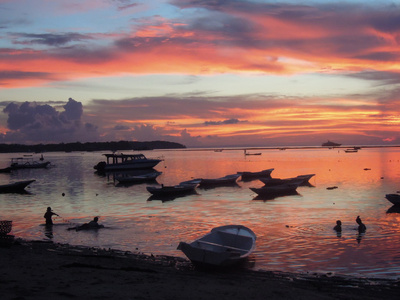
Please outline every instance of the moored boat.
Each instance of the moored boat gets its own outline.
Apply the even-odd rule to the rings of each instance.
[[[151,193],[152,195],[160,197],[169,197],[179,195],[187,194],[195,192],[195,190],[198,185],[199,184],[178,184],[180,185],[166,186],[162,185],[161,187],[148,186],[146,187],[147,191]]]
[[[400,206],[400,194],[387,194],[386,193],[385,198],[393,204],[397,206]]]
[[[17,193],[25,191],[25,188],[30,184],[36,180],[27,180],[25,181],[20,181],[3,185],[0,185],[0,193]]]
[[[106,161],[100,162],[93,168],[100,172],[113,171],[125,170],[144,169],[150,169],[156,166],[162,159],[148,159],[145,155],[141,154],[124,154],[104,154]]]
[[[288,193],[295,192],[298,186],[300,185],[301,181],[297,181],[299,182],[294,182],[286,183],[270,186],[265,186],[258,188],[251,188],[249,189],[261,196],[266,196],[271,195]]]
[[[261,178],[268,177],[270,177],[271,174],[274,169],[275,168],[270,168],[272,169],[268,169],[256,172],[237,172],[237,174],[239,174],[243,177],[240,179],[245,180],[249,180]]]
[[[33,160],[33,158],[22,157],[18,157],[16,158],[12,158],[10,168],[13,169],[30,169],[47,168],[50,163],[49,161],[45,162],[40,162]]]
[[[299,175],[295,177],[280,179],[282,178],[271,178],[273,177],[267,178],[260,178],[258,179],[266,185],[264,186],[273,186],[282,184],[293,183],[299,183],[299,185],[304,185],[309,183],[309,180],[316,174],[306,174],[304,175]]]
[[[153,172],[149,173],[140,175],[120,176],[116,176],[115,179],[116,180],[123,184],[130,183],[141,183],[150,181],[154,181],[158,176],[162,174],[162,172]]]
[[[242,174],[230,174],[232,175],[227,175],[223,177],[212,179],[203,179],[203,177],[200,181],[200,187],[213,186],[223,185],[236,184],[237,181],[241,175]]]
[[[180,242],[177,249],[182,251],[194,264],[201,265],[221,267],[225,267],[234,265],[244,261],[254,251],[256,244],[256,234],[250,229],[242,225],[227,225],[213,228],[210,232],[190,243]]]

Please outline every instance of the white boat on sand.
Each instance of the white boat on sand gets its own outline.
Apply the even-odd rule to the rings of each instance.
[[[223,267],[231,266],[242,262],[254,251],[256,244],[256,234],[250,229],[241,225],[227,225],[213,228],[210,232],[198,239],[190,243],[180,242],[177,249],[182,251],[194,264],[199,265]]]

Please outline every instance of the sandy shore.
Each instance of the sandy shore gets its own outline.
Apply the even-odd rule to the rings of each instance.
[[[1,299],[172,299],[208,299],[309,299],[397,299],[400,294],[400,280],[384,280],[341,277],[313,274],[311,275],[253,271],[244,269],[225,271],[208,271],[195,269],[186,259],[163,256],[149,256],[136,253],[65,245],[48,242],[16,240],[11,247],[0,247],[0,283]]]

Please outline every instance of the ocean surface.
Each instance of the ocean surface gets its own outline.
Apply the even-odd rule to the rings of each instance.
[[[146,189],[148,183],[125,186],[118,185],[112,174],[105,176],[96,174],[93,166],[104,159],[101,152],[44,153],[45,160],[51,162],[51,168],[14,171],[10,174],[0,174],[0,184],[29,179],[37,180],[27,188],[28,194],[0,194],[0,220],[13,220],[12,234],[23,239],[50,240],[59,243],[117,249],[148,254],[185,257],[183,253],[176,249],[180,241],[189,242],[206,233],[214,227],[229,224],[242,224],[252,229],[257,235],[256,250],[250,259],[248,267],[257,270],[273,270],[289,272],[316,272],[371,277],[400,278],[400,209],[396,209],[384,196],[388,193],[395,193],[400,190],[400,148],[388,148],[364,148],[355,153],[346,153],[341,149],[325,149],[249,150],[248,153],[259,152],[263,154],[245,156],[242,150],[231,149],[220,152],[193,149],[145,151],[140,152],[151,158],[162,157],[163,161],[154,168],[162,173],[152,185],[162,184],[170,185],[194,178],[216,178],[242,171],[257,171],[273,168],[272,177],[283,178],[312,173],[316,175],[310,180],[311,186],[302,186],[297,189],[298,194],[267,200],[258,199],[249,188],[263,186],[259,180],[238,182],[237,186],[219,187],[211,189],[197,189],[197,193],[168,201],[152,200]],[[92,220],[96,216],[100,216],[99,223],[106,227],[97,231],[75,231],[66,229]],[[61,217],[54,217],[55,226],[51,232],[45,229],[43,216],[48,205]],[[24,156],[39,159],[38,153],[0,154],[0,168],[8,166],[12,157]],[[368,228],[364,235],[358,234],[355,220],[359,215]],[[343,233],[338,236],[333,227],[339,218],[342,222]],[[125,151],[126,154],[138,152]]]

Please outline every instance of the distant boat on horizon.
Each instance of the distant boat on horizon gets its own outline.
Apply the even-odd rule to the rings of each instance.
[[[326,146],[330,147],[341,146],[341,144],[333,142],[329,140],[328,141],[322,144],[322,146]]]

